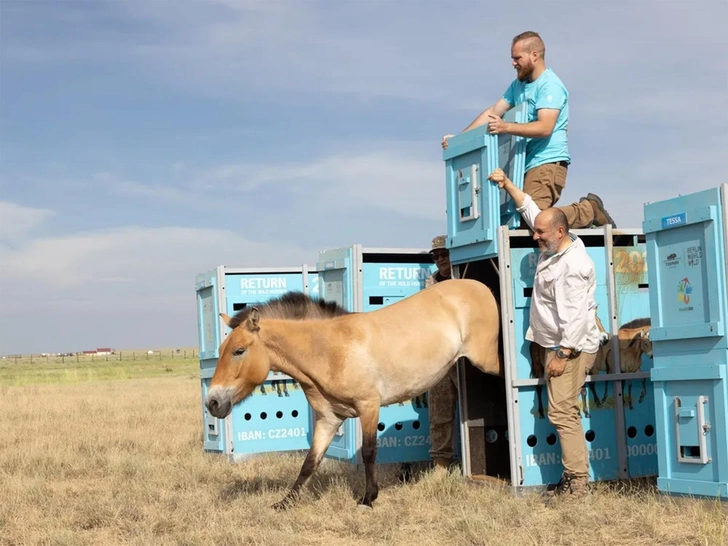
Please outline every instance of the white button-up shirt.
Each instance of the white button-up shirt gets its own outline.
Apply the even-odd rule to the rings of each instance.
[[[598,350],[600,333],[595,321],[596,305],[594,296],[596,284],[594,263],[587,253],[583,242],[573,234],[569,234],[573,242],[567,248],[553,255],[540,254],[536,269],[530,309],[530,324],[525,338],[547,348],[560,347],[593,354]],[[537,215],[542,212],[527,194],[523,204],[518,210],[532,229]]]

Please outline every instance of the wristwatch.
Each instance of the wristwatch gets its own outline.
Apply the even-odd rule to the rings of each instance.
[[[561,359],[569,360],[573,357],[573,353],[568,354],[563,352],[564,351],[560,348],[559,348],[556,354],[557,357]]]

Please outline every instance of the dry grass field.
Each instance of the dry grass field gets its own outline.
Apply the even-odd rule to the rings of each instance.
[[[282,545],[573,545],[681,545],[715,546],[728,544],[728,517],[719,504],[669,498],[657,494],[652,483],[595,486],[589,499],[577,505],[546,508],[536,495],[517,500],[500,487],[469,482],[455,474],[420,472],[410,484],[399,484],[394,467],[380,467],[381,489],[373,511],[357,510],[354,497],[363,490],[363,476],[345,464],[325,461],[295,509],[276,514],[269,506],[280,499],[297,474],[303,457],[299,454],[264,455],[237,464],[201,451],[200,389],[194,369],[181,373],[177,369],[162,376],[112,380],[60,381],[56,384],[0,384],[0,544],[5,545]]]

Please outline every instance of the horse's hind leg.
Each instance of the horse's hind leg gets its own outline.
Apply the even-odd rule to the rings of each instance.
[[[645,398],[647,393],[646,388],[646,378],[642,378],[642,390],[638,402],[641,403],[643,402]]]
[[[362,456],[365,467],[366,481],[366,489],[365,494],[359,501],[360,507],[367,507],[371,508],[373,501],[378,497],[378,485],[376,476],[377,430],[379,418],[379,402],[364,405],[360,410],[360,418],[362,433]]]
[[[624,391],[624,386],[626,382],[627,384],[628,392],[627,400],[629,409],[635,409],[633,408],[632,395],[632,382],[631,380],[627,381],[622,381],[623,389],[623,393]]]
[[[580,394],[582,402],[582,412],[584,416],[584,417],[588,418],[590,417],[590,413],[588,408],[587,395],[587,389],[586,387],[582,387]]]
[[[596,385],[593,381],[588,383],[590,392],[591,391],[592,394],[592,398],[593,398],[597,407],[600,408],[602,404],[602,400],[598,397],[596,390]]]
[[[304,461],[298,477],[288,493],[281,501],[272,506],[277,510],[284,510],[291,506],[297,499],[300,493],[300,489],[304,486],[320,463],[326,450],[330,444],[336,431],[344,420],[330,413],[324,414],[317,412],[312,443],[311,447]]]
[[[541,419],[545,419],[544,409],[542,399],[542,385],[538,384],[537,384],[535,388],[536,389],[538,405],[538,414]]]

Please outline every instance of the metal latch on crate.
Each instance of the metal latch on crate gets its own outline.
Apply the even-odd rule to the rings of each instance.
[[[683,407],[680,397],[674,397],[675,436],[676,444],[676,453],[678,461],[682,463],[707,464],[712,461],[707,452],[707,435],[711,429],[710,423],[706,422],[706,407],[709,401],[708,396],[697,396],[697,402],[695,408]]]
[[[474,164],[468,169],[457,169],[458,199],[460,221],[473,220],[479,218],[480,214],[478,202],[478,196],[480,192],[479,175],[479,166]],[[470,184],[470,191],[468,195],[466,187]],[[467,195],[469,199],[463,199]]]

